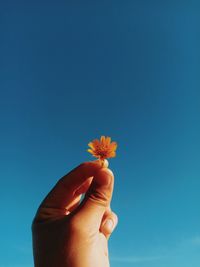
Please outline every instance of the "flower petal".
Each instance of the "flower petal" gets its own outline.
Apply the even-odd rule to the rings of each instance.
[[[111,142],[111,138],[108,136],[101,136],[100,139],[101,140],[95,139],[87,145],[90,147],[87,151],[93,155],[95,157],[103,160],[103,159],[115,157],[116,155],[115,151],[117,147],[117,143],[115,142]]]
[[[105,143],[105,136],[101,136],[100,141],[101,143]]]
[[[110,145],[110,148],[114,150],[118,149],[117,148],[117,143],[116,142],[112,142]]]
[[[109,156],[110,158],[115,157],[116,157],[116,152],[111,152]]]
[[[93,149],[95,148],[94,143],[95,142],[91,142],[87,145]]]
[[[91,149],[86,150],[93,155],[94,155],[94,151]]]
[[[111,139],[110,137],[106,137],[106,144],[109,145],[110,145]]]
[[[98,139],[97,139],[93,140],[92,142],[95,148],[96,147],[100,145],[100,143]]]

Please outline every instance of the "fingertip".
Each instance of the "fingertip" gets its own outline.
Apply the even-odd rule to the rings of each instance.
[[[100,161],[96,161],[97,160],[93,161],[90,161],[81,163],[78,167],[77,169],[81,170],[82,174],[84,172],[88,172],[88,171],[93,173],[97,171],[102,168],[101,162]]]
[[[113,232],[115,225],[113,219],[109,218],[110,219],[107,219],[103,226],[104,230],[104,233],[107,234],[111,234]]]
[[[98,173],[106,174],[107,175],[114,176],[114,175],[111,169],[104,167],[102,168],[99,170],[98,169]]]
[[[103,166],[104,168],[108,168],[109,164],[108,160],[106,158],[103,162]]]
[[[107,186],[105,185],[109,186],[113,180],[114,179],[114,175],[112,171],[110,169],[106,168],[101,168],[101,169],[97,171],[95,176],[94,179],[95,182],[100,185]]]
[[[118,216],[113,212],[109,212],[109,213],[106,218],[105,218],[100,230],[101,230],[102,233],[107,237],[109,237],[112,233],[116,227],[118,223]]]
[[[77,169],[81,170],[82,172],[90,170],[94,173],[95,172],[100,170],[101,169],[107,169],[109,165],[109,164],[108,160],[102,160],[104,161],[97,159],[99,160],[95,160],[81,163],[78,167]]]
[[[113,171],[110,169],[109,168],[105,168],[106,172],[111,176],[114,177]]]
[[[108,168],[109,164],[108,160],[106,159],[102,160],[99,159],[95,160],[89,162],[100,167],[104,168]]]

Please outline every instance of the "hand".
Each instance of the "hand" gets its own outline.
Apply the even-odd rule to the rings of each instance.
[[[99,160],[91,162],[83,163],[59,180],[55,186],[43,201],[40,206],[33,221],[32,227],[33,237],[33,248],[35,267],[109,267],[108,246],[107,242],[113,230],[117,224],[117,215],[111,211],[110,206],[114,183],[114,177],[112,172],[107,168],[109,162],[105,161],[104,167]],[[85,198],[81,203],[81,195],[85,192]]]

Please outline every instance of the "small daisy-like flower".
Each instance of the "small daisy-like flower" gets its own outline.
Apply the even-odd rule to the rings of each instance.
[[[111,142],[111,138],[109,137],[101,136],[100,140],[96,139],[89,143],[88,145],[90,148],[91,149],[86,150],[94,156],[94,157],[98,158],[103,161],[103,160],[107,158],[111,158],[116,156],[117,143],[115,142]]]

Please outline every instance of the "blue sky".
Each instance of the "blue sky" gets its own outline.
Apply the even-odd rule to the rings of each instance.
[[[115,175],[115,189],[112,207],[119,217],[119,224],[109,243],[111,262],[111,267],[198,267],[200,260],[200,139],[200,126],[199,122],[200,110],[200,64],[199,19],[200,6],[199,1],[129,1],[40,1],[10,1],[0,3],[0,119],[1,134],[0,143],[1,180],[0,193],[1,209],[0,236],[2,241],[0,245],[0,267],[33,267],[30,224],[39,204],[58,179],[81,162],[92,159],[86,151],[88,142],[103,135],[111,136],[119,145],[116,158],[110,160],[110,167]]]

